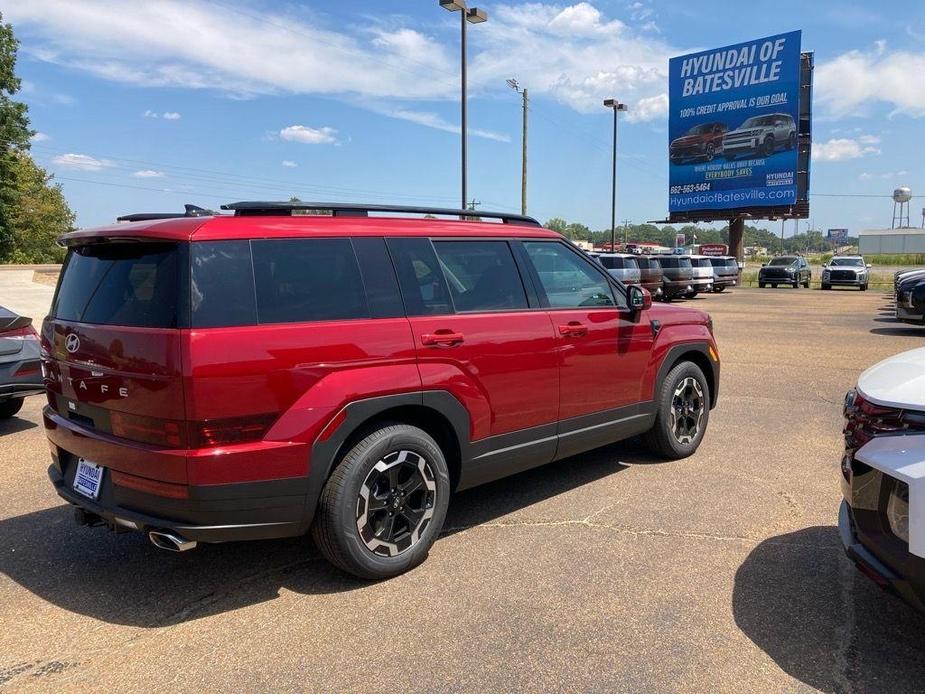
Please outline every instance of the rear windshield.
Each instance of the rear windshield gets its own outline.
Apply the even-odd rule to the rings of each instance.
[[[178,304],[179,268],[177,244],[137,243],[108,243],[75,248],[70,250],[63,266],[61,278],[51,314],[57,319],[101,324],[141,327],[173,328],[178,326]]]
[[[608,269],[640,269],[635,258],[627,258],[607,256],[600,256],[599,260],[604,267]]]
[[[681,257],[666,256],[657,260],[663,268],[692,268],[691,258]]]
[[[701,267],[712,268],[713,264],[709,258],[701,258],[696,260],[697,267]]]

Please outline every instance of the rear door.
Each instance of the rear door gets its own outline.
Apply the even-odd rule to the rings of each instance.
[[[511,243],[502,239],[462,239],[390,238],[389,249],[398,274],[407,313],[412,326],[424,390],[447,390],[466,406],[470,416],[471,435],[475,440],[555,423],[559,404],[556,341],[547,316],[530,299],[514,258]]]
[[[556,241],[524,241],[523,246],[535,275],[537,286],[558,340],[560,399],[560,420],[574,420],[571,424],[578,428],[621,415],[617,409],[637,404],[640,400],[642,377],[647,365],[652,342],[650,323],[629,312],[625,298],[594,265],[564,243]]]

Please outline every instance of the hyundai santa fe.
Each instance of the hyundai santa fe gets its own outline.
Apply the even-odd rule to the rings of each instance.
[[[235,214],[151,219],[151,215],[129,216],[127,223],[64,235],[68,251],[51,309],[41,333],[48,402],[43,417],[52,452],[50,480],[84,525],[145,532],[163,550],[186,551],[203,542],[288,537],[310,532],[327,560],[344,570],[369,580],[394,576],[422,562],[443,526],[451,493],[639,434],[659,456],[676,460],[697,451],[718,396],[720,365],[710,317],[701,311],[653,305],[646,289],[625,286],[567,240],[527,217],[479,212],[480,221],[466,220],[463,211],[267,202],[228,204]]]

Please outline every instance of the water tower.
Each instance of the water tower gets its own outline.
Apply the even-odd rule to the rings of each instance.
[[[892,224],[891,228],[906,228],[910,227],[909,207],[909,203],[912,197],[911,189],[907,186],[900,186],[894,190],[892,196],[894,203]]]

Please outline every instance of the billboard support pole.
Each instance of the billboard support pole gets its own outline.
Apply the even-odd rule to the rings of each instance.
[[[744,233],[745,221],[743,217],[739,216],[730,219],[729,230],[729,250],[730,254],[736,257],[737,261],[744,261]]]

